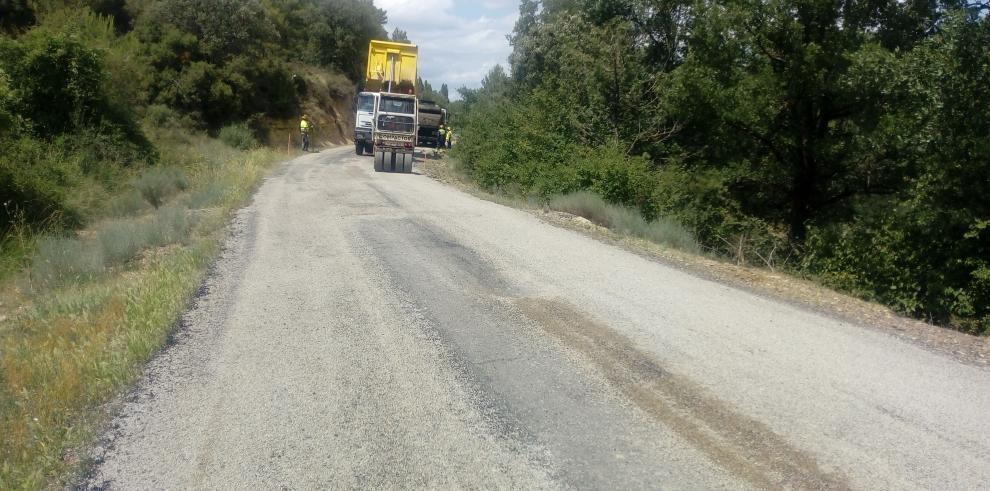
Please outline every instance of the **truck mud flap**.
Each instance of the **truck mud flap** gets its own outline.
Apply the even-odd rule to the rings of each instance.
[[[384,168],[385,152],[376,151],[374,154],[374,168],[375,172],[383,172]]]

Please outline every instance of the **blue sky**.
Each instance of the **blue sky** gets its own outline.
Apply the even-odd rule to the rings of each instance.
[[[388,32],[398,27],[408,32],[411,41],[419,46],[419,76],[429,81],[435,87],[439,88],[441,83],[447,83],[452,92],[460,86],[477,87],[486,73],[496,64],[506,65],[506,59],[511,50],[505,36],[510,33],[518,15],[518,0],[483,0],[475,1],[453,0],[375,0],[375,5],[388,11]]]

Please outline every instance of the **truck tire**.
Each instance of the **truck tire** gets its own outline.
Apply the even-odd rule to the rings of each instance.
[[[410,153],[406,153],[408,154],[403,154],[402,159],[402,172],[407,174],[412,173],[413,166],[414,160],[414,154]]]
[[[395,152],[390,152],[389,155],[386,166],[389,172],[396,172],[401,170],[401,159],[400,155]]]
[[[373,143],[369,142],[365,142],[364,151],[368,154],[374,154],[374,148]]]
[[[385,152],[374,152],[374,168],[375,172],[384,172],[384,166]]]
[[[363,155],[365,146],[363,142],[357,141],[359,142],[355,142],[355,151],[356,155],[360,156]]]

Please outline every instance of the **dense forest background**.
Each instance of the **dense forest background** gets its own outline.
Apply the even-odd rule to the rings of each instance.
[[[512,38],[511,72],[497,66],[478,90],[463,90],[459,159],[474,179],[493,190],[545,198],[587,189],[614,203],[637,208],[645,217],[676,221],[693,230],[704,249],[742,262],[786,269],[891,306],[898,311],[974,333],[990,333],[990,23],[988,2],[864,0],[524,0]]]
[[[155,137],[159,130],[168,127],[191,133],[207,133],[237,147],[256,145],[274,120],[299,117],[304,100],[348,99],[363,73],[369,39],[386,37],[386,13],[365,0],[0,0],[0,155],[0,240],[16,226],[54,231],[75,227],[100,216],[116,189],[126,185],[138,168],[156,165],[168,144]]]

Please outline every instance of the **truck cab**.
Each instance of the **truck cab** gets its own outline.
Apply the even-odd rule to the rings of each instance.
[[[375,115],[378,105],[380,94],[376,92],[362,92],[358,94],[356,101],[356,109],[354,142],[357,155],[362,155],[366,153],[372,153],[374,147],[373,142],[375,122]]]

